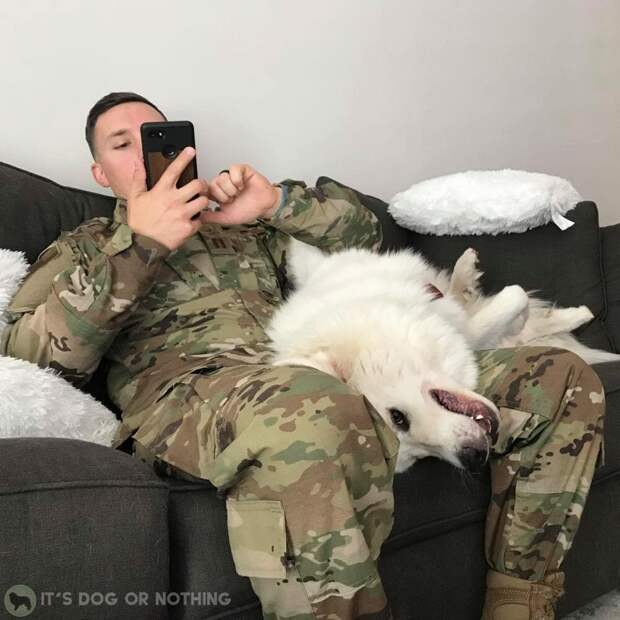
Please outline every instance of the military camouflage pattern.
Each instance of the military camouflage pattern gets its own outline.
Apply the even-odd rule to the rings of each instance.
[[[289,234],[328,251],[351,247],[380,248],[382,238],[378,220],[352,193],[331,183],[314,190],[300,182],[286,181],[281,207],[271,218],[237,226],[206,225],[175,252],[127,228],[125,203],[119,200],[112,220],[97,217],[62,237],[44,252],[10,305],[10,323],[0,339],[0,352],[57,368],[78,386],[85,383],[103,357],[110,365],[107,390],[124,415],[114,446],[133,434],[135,454],[163,473],[192,480],[211,480],[226,503],[231,551],[239,574],[248,576],[262,604],[265,618],[295,620],[387,619],[392,617],[377,570],[377,557],[393,523],[392,483],[398,440],[366,399],[345,384],[320,371],[301,366],[271,367],[265,327],[286,293],[283,276]],[[524,348],[482,352],[479,391],[499,404],[502,417],[492,465],[493,493],[487,522],[486,553],[491,568],[533,581],[559,567],[573,538],[588,491],[601,439],[604,392],[595,374],[575,355],[559,350]]]
[[[545,576],[558,571],[573,541],[590,487],[599,453],[603,464],[602,440],[604,409],[604,389],[597,375],[581,358],[566,350],[538,347],[478,352],[478,359],[481,370],[478,391],[499,406],[501,422],[491,461],[492,495],[486,522],[485,547],[487,562],[497,571],[532,581],[542,581]]]

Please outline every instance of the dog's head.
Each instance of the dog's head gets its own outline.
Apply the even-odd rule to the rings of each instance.
[[[474,392],[477,382],[478,369],[474,355],[461,334],[439,317],[429,316],[416,323],[412,331],[401,330],[397,323],[384,330],[368,325],[369,332],[362,338],[335,338],[316,366],[347,383],[363,394],[397,435],[400,441],[396,471],[403,472],[418,459],[430,456],[441,458],[460,468],[477,471],[486,463],[491,445],[496,436],[498,424],[498,410],[490,400]]]
[[[396,471],[401,472],[407,469],[420,458],[431,456],[443,459],[458,467],[473,471],[479,471],[487,461],[491,444],[496,437],[498,425],[498,411],[494,404],[484,397],[445,378],[416,374],[409,374],[407,381],[393,383],[390,389],[372,388],[367,383],[359,388],[366,396],[399,438],[400,442]]]

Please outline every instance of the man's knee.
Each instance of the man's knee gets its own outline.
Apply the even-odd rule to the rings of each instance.
[[[584,406],[579,407],[579,419],[597,419],[601,413],[599,405],[604,404],[604,388],[598,374],[586,361],[574,352],[562,349],[555,349],[561,353],[554,355],[555,363],[564,375],[567,386],[566,393],[567,407],[581,402]]]
[[[357,447],[361,446],[364,442],[360,437],[374,433],[374,423],[364,397],[345,383],[328,374],[313,368],[295,367],[281,367],[286,369],[288,393],[292,396],[287,400],[286,410],[278,414],[277,429],[295,431],[295,437],[303,441],[316,444],[333,456],[342,449],[342,442],[352,433],[356,435]],[[290,441],[285,432],[280,439],[285,442]]]

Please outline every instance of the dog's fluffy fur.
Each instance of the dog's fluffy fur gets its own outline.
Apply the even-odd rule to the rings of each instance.
[[[496,295],[484,298],[478,288],[477,255],[470,249],[458,261],[453,272],[440,271],[419,255],[407,249],[380,255],[358,247],[328,255],[316,248],[291,239],[288,272],[297,290],[277,310],[268,328],[275,365],[298,364],[315,368],[345,381],[368,400],[401,439],[396,471],[402,472],[420,458],[433,455],[460,467],[476,470],[487,460],[489,447],[497,428],[498,412],[494,404],[475,392],[478,374],[474,351],[480,349],[542,343],[585,351],[573,337],[561,333],[592,317],[587,308],[557,310],[531,297],[519,286],[508,286]],[[609,361],[620,357],[606,352],[592,352],[591,361]],[[547,328],[553,339],[541,339]]]

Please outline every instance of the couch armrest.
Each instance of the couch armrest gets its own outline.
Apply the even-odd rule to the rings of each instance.
[[[125,453],[85,441],[54,438],[0,439],[0,556],[2,563],[0,574],[0,591],[5,592],[17,584],[25,584],[34,590],[36,605],[49,607],[41,617],[84,618],[142,618],[146,620],[167,618],[166,606],[128,605],[124,599],[126,592],[145,592],[149,600],[154,601],[156,592],[166,592],[169,582],[168,513],[168,486],[143,462]],[[112,593],[107,603],[79,605],[80,593]],[[51,597],[46,603],[44,592],[70,593]]]

